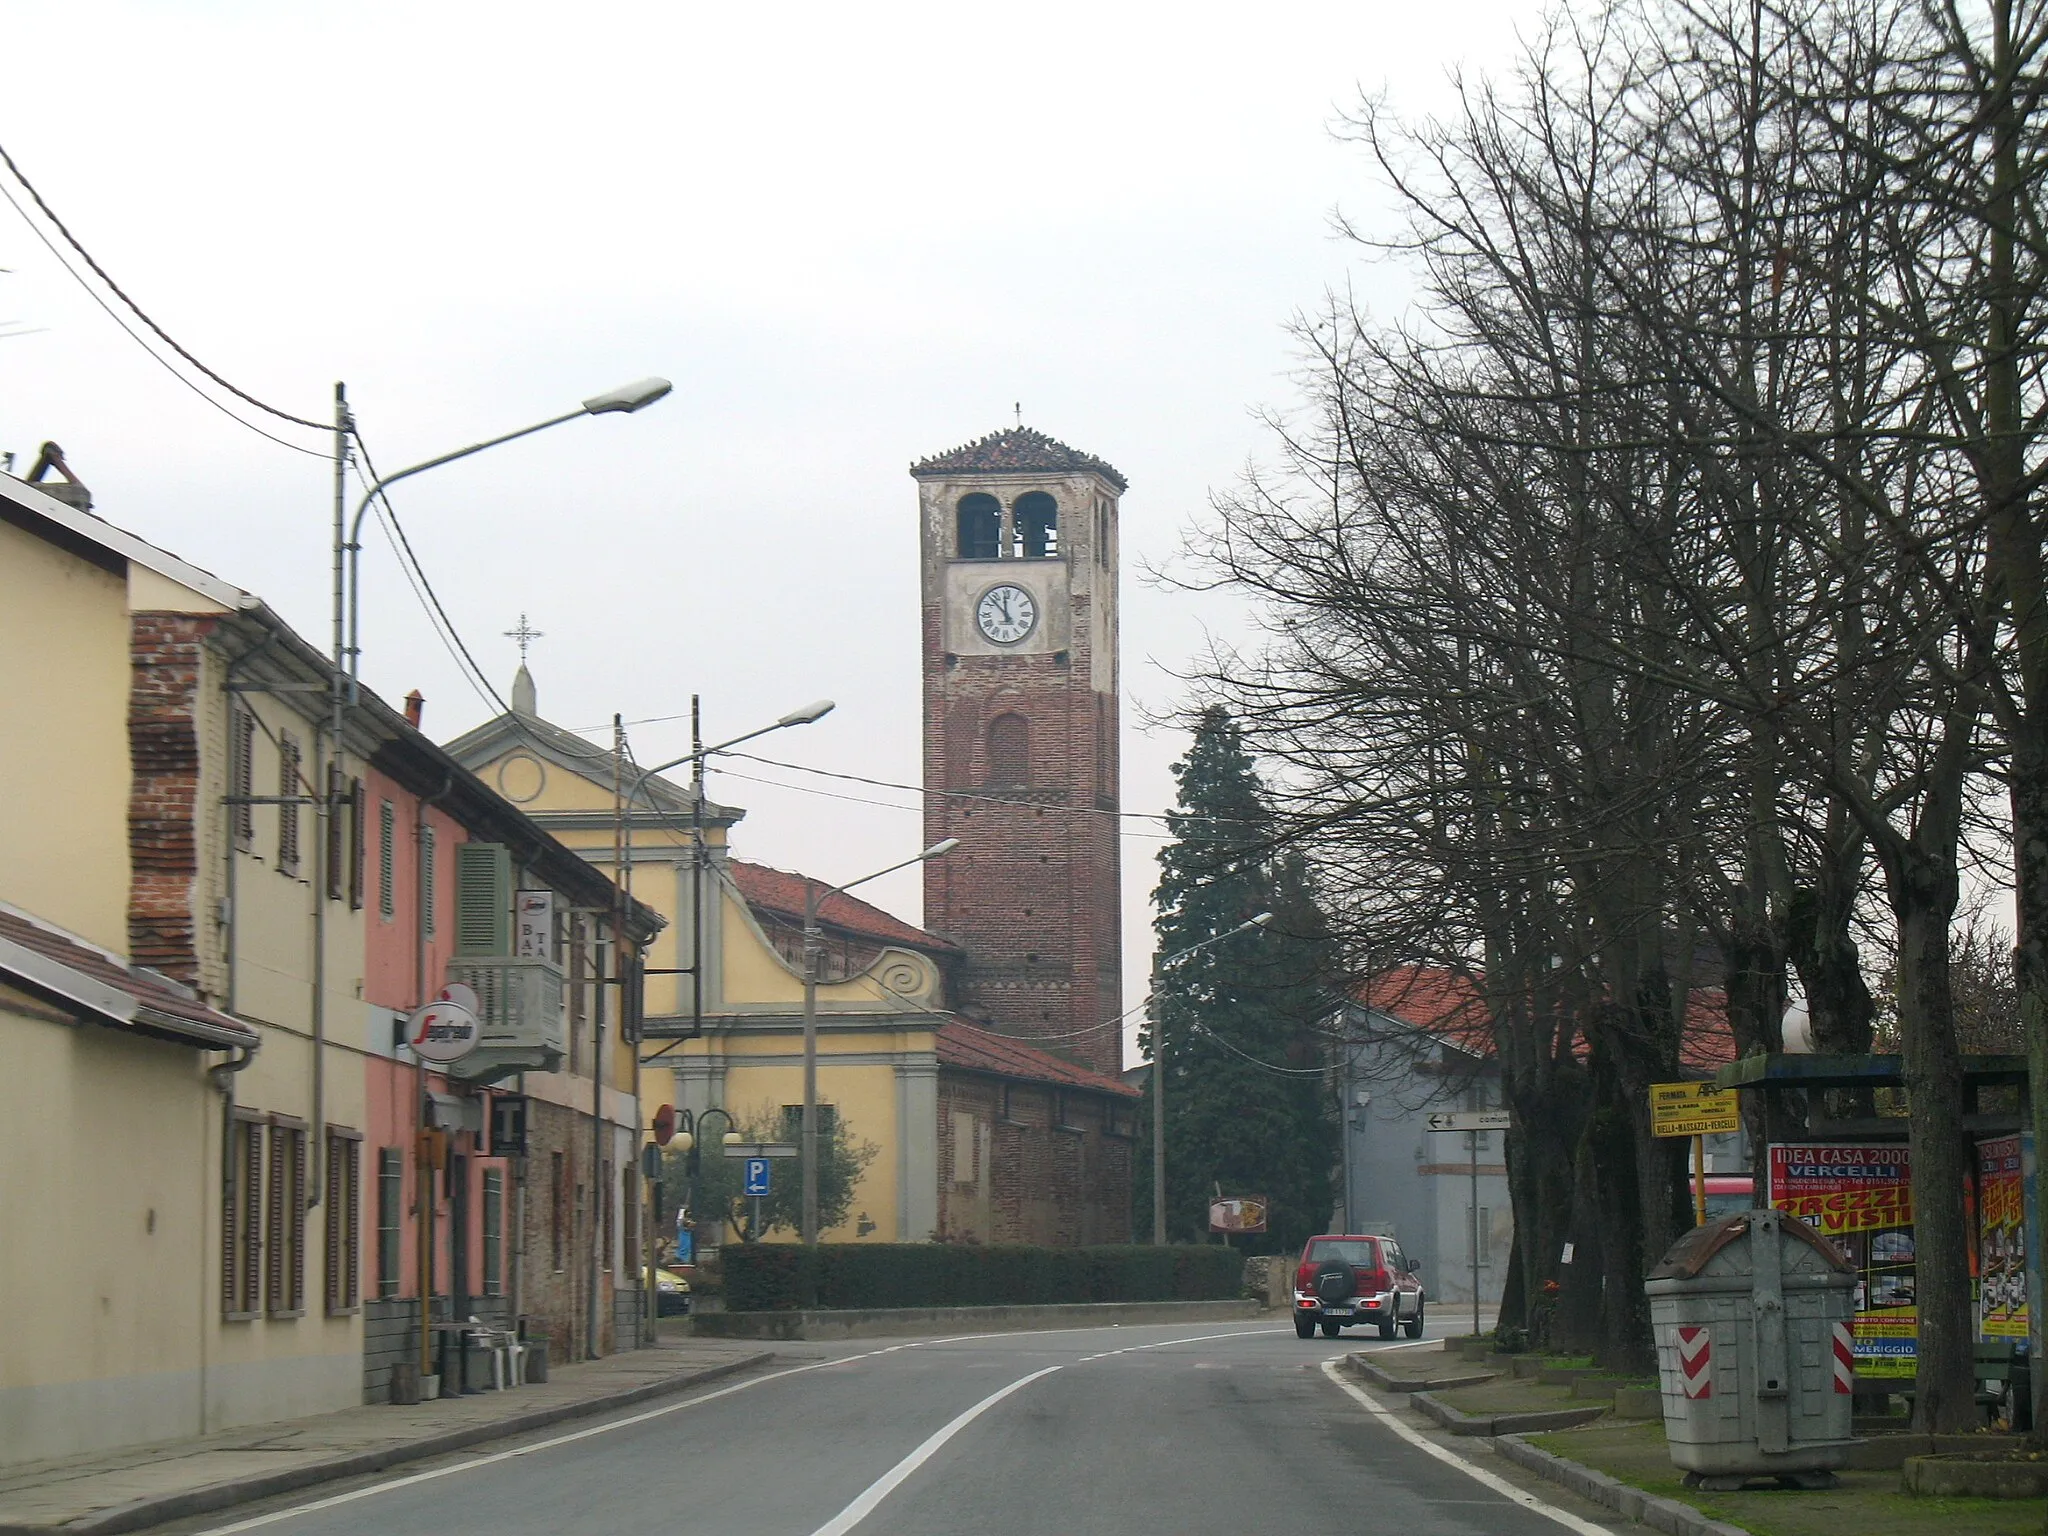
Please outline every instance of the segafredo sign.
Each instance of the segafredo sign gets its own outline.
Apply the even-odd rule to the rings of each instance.
[[[476,993],[466,985],[455,983],[443,989],[435,999],[414,1012],[409,1021],[407,1044],[420,1059],[435,1064],[446,1064],[462,1059],[476,1047],[481,1036]]]

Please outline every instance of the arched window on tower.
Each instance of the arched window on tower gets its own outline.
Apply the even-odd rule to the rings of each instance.
[[[987,783],[1000,786],[1024,786],[1030,782],[1030,736],[1028,720],[1022,715],[1012,711],[995,716],[988,728]]]
[[[959,559],[994,559],[1000,556],[1002,509],[997,499],[985,493],[972,493],[962,498],[957,507],[958,545]]]
[[[1058,555],[1059,506],[1050,494],[1038,490],[1021,495],[1014,504],[1013,516],[1025,558],[1044,558]]]

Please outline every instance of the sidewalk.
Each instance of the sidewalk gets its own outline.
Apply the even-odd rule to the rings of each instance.
[[[548,1383],[406,1407],[368,1406],[97,1456],[0,1468],[0,1536],[108,1536],[337,1479],[368,1473],[574,1418],[615,1410],[738,1372],[773,1358],[749,1343],[681,1338],[590,1362],[555,1367]]]

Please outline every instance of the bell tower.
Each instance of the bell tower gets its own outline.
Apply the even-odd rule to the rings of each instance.
[[[961,1012],[1109,1074],[1121,1068],[1121,1013],[1117,518],[1124,479],[1110,464],[1020,425],[911,466],[920,499],[925,843],[957,836],[959,849],[925,865],[925,926],[966,949],[957,989]]]

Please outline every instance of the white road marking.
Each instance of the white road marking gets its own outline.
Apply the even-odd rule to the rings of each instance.
[[[1020,1378],[986,1397],[948,1422],[865,1490],[841,1512],[815,1532],[813,1536],[846,1536],[880,1505],[886,1498],[949,1441],[990,1408],[1030,1384],[1065,1367],[1050,1366]]]
[[[1596,1524],[1549,1503],[1424,1436],[1361,1389],[1340,1377],[1337,1360],[1325,1361],[1321,1370],[1329,1379],[1400,1436],[1437,1459],[1456,1468],[1512,1502],[1552,1520],[1580,1536],[1615,1536],[1609,1527]]]
[[[1086,1363],[1130,1353],[1158,1349],[1181,1344],[1247,1337],[1266,1337],[1274,1331],[1269,1328],[1251,1330],[1236,1330],[1231,1332],[1162,1341],[1144,1345],[1127,1347],[1084,1357],[1074,1363]]]
[[[396,1478],[209,1529],[198,1536],[228,1536],[411,1486],[479,1469],[654,1420],[674,1413],[796,1375],[820,1371],[917,1348],[1043,1333],[1102,1331],[1103,1324],[1088,1328],[1025,1330],[913,1340],[844,1357],[788,1368],[655,1408],[504,1451],[474,1456],[455,1464]]]

